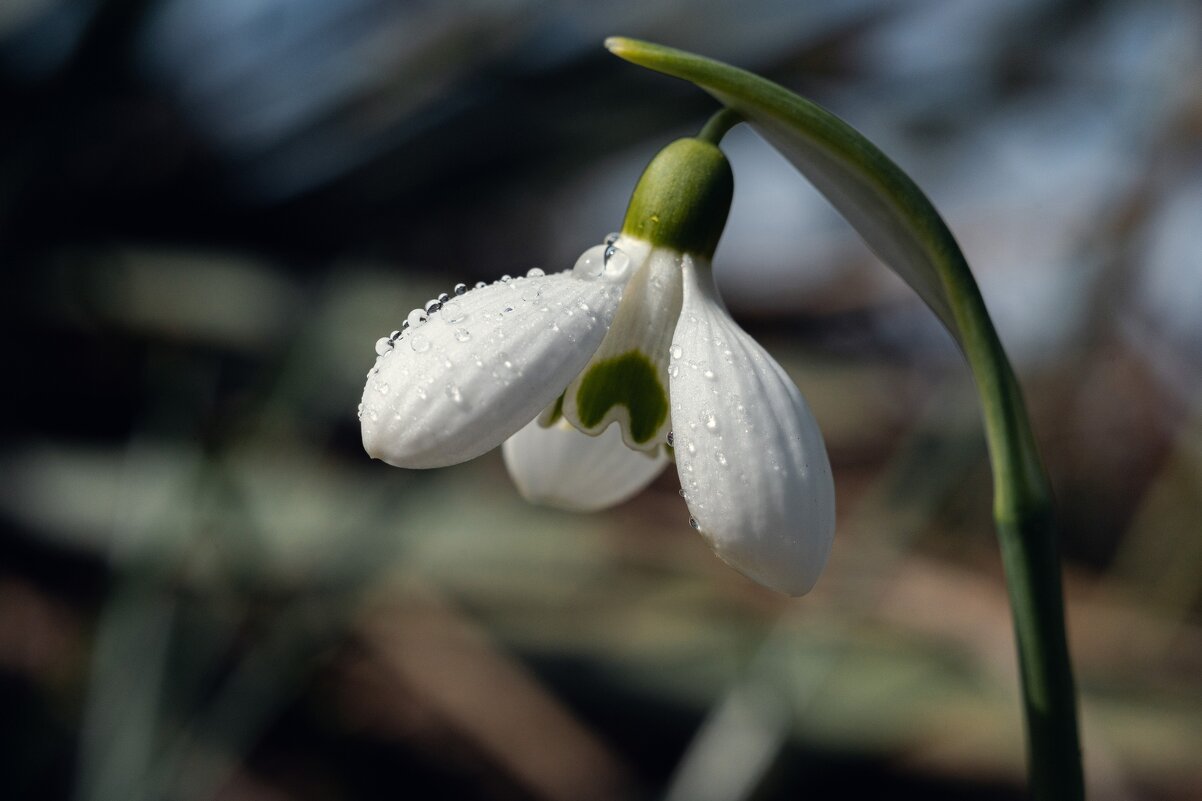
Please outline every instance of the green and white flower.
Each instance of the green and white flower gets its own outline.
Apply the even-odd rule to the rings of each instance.
[[[377,343],[378,358],[368,377],[360,410],[364,447],[371,456],[400,467],[427,468],[463,463],[504,443],[504,460],[520,491],[532,501],[563,508],[592,511],[623,501],[650,483],[674,456],[691,522],[721,559],[761,584],[795,596],[811,589],[828,558],[834,530],[834,492],[830,467],[819,428],[795,384],[775,360],[729,317],[714,283],[710,262],[727,217],[734,184],[728,162],[714,143],[685,138],[669,145],[649,165],[634,193],[621,233],[585,252],[571,270],[546,276],[540,271],[444,296],[413,312],[403,329]]]

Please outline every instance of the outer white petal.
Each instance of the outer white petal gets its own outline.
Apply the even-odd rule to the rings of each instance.
[[[450,465],[474,458],[499,445],[555,400],[600,344],[611,321],[621,295],[621,284],[600,277],[587,279],[569,272],[498,282],[454,298],[425,322],[411,328],[390,347],[381,343],[382,354],[369,372],[359,413],[365,450],[373,457],[399,467],[426,468]]]
[[[832,544],[835,516],[834,489],[830,466],[820,430],[795,384],[778,364],[730,318],[717,295],[709,267],[685,257],[683,307],[672,347],[669,371],[675,453],[681,484],[695,525],[721,559],[762,585],[794,596],[810,591],[825,565]]]
[[[534,420],[503,443],[502,452],[508,471],[523,497],[534,503],[569,511],[590,512],[607,508],[631,498],[653,481],[670,461],[661,447],[653,455],[629,449],[623,442],[619,428],[612,426],[596,437],[582,433],[561,418],[549,427],[544,427]]]

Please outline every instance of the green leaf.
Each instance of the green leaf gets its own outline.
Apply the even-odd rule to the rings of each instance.
[[[861,235],[873,251],[918,293],[959,340],[946,282],[957,280],[957,261],[963,262],[956,242],[929,200],[906,174],[866,138],[842,120],[817,105],[764,78],[714,60],[646,42],[616,37],[606,40],[607,49],[625,60],[696,84],[751,123],[761,135],[779,150],[835,207]]]

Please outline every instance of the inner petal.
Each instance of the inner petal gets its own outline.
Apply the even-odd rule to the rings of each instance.
[[[670,461],[663,448],[649,455],[626,448],[617,429],[610,429],[597,436],[589,436],[577,430],[562,417],[548,427],[541,426],[536,419],[502,444],[502,454],[511,477],[521,493],[528,501],[550,507],[572,511],[591,512],[614,506],[637,494],[659,475]]]
[[[682,299],[681,256],[667,249],[654,249],[637,267],[626,288],[607,335],[586,366],[567,388],[563,398],[562,413],[579,430],[596,435],[615,422],[620,426],[622,438],[629,448],[651,452],[665,441],[670,425],[668,368],[672,338],[680,312]],[[620,248],[626,241],[620,240],[616,243]]]

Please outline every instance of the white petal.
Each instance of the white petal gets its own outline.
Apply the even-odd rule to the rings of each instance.
[[[668,395],[668,354],[681,304],[680,254],[666,249],[652,249],[645,243],[624,237],[615,244],[636,254],[633,272],[609,331],[589,363],[571,383],[564,395],[563,414],[580,430],[595,435],[616,422],[628,447],[654,453],[664,442],[670,426]]]
[[[569,511],[592,512],[613,506],[636,495],[660,474],[669,461],[662,447],[651,455],[626,447],[617,428],[612,427],[596,437],[582,433],[561,418],[549,427],[544,427],[533,421],[503,443],[502,452],[509,473],[523,497],[534,503]]]
[[[452,299],[426,322],[412,327],[390,347],[381,341],[382,354],[367,377],[360,413],[364,446],[368,454],[398,467],[423,468],[451,465],[477,457],[500,444],[556,399],[600,344],[614,314],[621,292],[620,283],[599,279],[586,280],[571,272],[498,282]]]
[[[729,317],[717,295],[709,267],[685,257],[682,313],[676,331],[669,370],[675,455],[681,482],[695,525],[720,558],[755,581],[790,595],[801,595],[810,590],[825,565],[833,540],[835,512],[833,479],[820,430],[795,384],[778,364]]]

